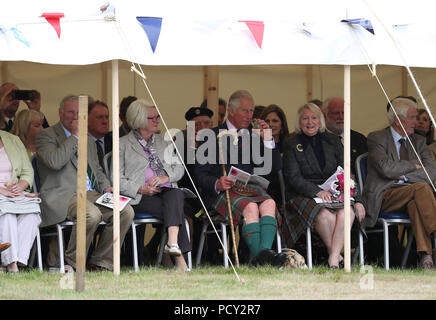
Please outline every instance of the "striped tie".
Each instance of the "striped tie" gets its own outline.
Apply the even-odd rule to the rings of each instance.
[[[100,190],[99,189],[99,187],[97,179],[92,170],[89,164],[88,163],[87,170],[87,174],[90,180],[92,188],[96,191]]]

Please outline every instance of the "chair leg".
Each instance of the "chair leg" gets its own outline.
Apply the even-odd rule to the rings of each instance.
[[[224,248],[223,249],[223,253],[224,267],[227,268],[229,267],[229,263],[227,257],[228,254],[228,256],[229,260],[230,258],[230,253],[228,252],[227,235],[226,229],[226,225],[225,223],[221,223],[222,240]],[[227,254],[226,256],[226,252]]]
[[[310,271],[312,268],[312,255],[311,238],[311,232],[310,227],[307,227],[306,232],[306,239],[307,253],[307,257],[308,267]]]
[[[132,231],[132,236],[133,260],[134,271],[137,272],[138,272],[138,258],[137,241],[136,228],[137,224],[136,224],[132,221],[131,225]]]
[[[58,242],[59,257],[60,265],[60,273],[65,273],[64,258],[63,239],[63,228],[61,225],[57,224],[56,227],[57,228]]]
[[[192,253],[190,250],[187,254],[188,260],[188,266],[189,270],[192,270]],[[185,217],[185,226],[186,228],[189,241],[190,242],[191,242],[191,238],[190,233],[188,220]]]
[[[360,260],[360,264],[362,268],[364,265],[364,252],[363,239],[363,235],[361,231],[359,229],[359,248]]]
[[[408,234],[407,245],[405,250],[403,254],[401,266],[402,269],[404,269],[406,265],[408,256],[409,256],[410,251],[413,239],[413,233],[412,228],[409,228],[408,230]]]
[[[277,247],[277,252],[280,253],[282,252],[281,239],[280,233],[277,229],[276,235]]]
[[[161,242],[160,244],[158,256],[157,266],[159,266],[161,265],[164,249],[165,244],[167,239],[167,232],[164,230],[162,230]]]
[[[38,263],[39,271],[42,272],[43,270],[42,256],[41,247],[41,242],[39,229],[38,227],[36,239],[37,245],[37,251]]]
[[[389,227],[385,220],[381,220],[383,224],[384,245],[384,255],[385,269],[388,270],[389,270]]]
[[[434,265],[436,265],[436,234],[433,240],[434,241],[433,246],[433,255]]]
[[[207,231],[208,223],[207,221],[204,221],[203,224],[200,237],[198,249],[196,260],[196,267],[199,267],[201,260],[203,250],[204,246],[206,231]]]

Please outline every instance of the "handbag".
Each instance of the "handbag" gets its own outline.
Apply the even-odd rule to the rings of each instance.
[[[307,265],[306,265],[304,257],[299,254],[296,250],[287,248],[283,248],[281,252],[286,254],[287,258],[283,266],[288,268],[295,269],[308,269]]]

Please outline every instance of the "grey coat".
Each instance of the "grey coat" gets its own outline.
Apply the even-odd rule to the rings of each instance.
[[[41,187],[40,193],[42,201],[42,221],[41,226],[49,226],[61,222],[66,219],[67,215],[69,200],[76,194],[77,186],[77,168],[78,162],[76,156],[78,145],[78,139],[73,136],[67,138],[60,122],[41,131],[36,138],[37,162],[38,172],[40,177]],[[101,191],[111,185],[99,163],[96,146],[92,138],[88,137],[88,152],[87,157],[88,163],[97,179]]]
[[[142,147],[134,135],[134,131],[130,131],[127,135],[120,138],[119,146],[120,160],[119,166],[120,172],[120,193],[132,198],[130,205],[138,204],[141,200],[142,194],[137,193],[139,188],[145,184],[146,169],[150,163]],[[174,153],[174,149],[171,141],[165,141],[163,136],[159,134],[154,134],[154,144],[166,172],[173,187],[177,188],[177,182],[184,176],[184,169],[183,165]]]
[[[365,227],[371,227],[375,225],[381,208],[384,192],[389,188],[393,186],[398,177],[405,175],[408,179],[410,183],[423,182],[429,182],[423,169],[416,169],[415,164],[420,164],[413,150],[409,145],[408,149],[409,161],[399,160],[398,154],[395,146],[390,127],[368,134],[368,170],[367,177],[363,192],[363,197],[367,209],[366,216],[363,223]],[[433,161],[426,143],[425,138],[412,133],[409,137],[421,159],[432,181],[436,181],[436,167]]]

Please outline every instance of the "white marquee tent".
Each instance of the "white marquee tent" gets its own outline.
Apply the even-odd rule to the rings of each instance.
[[[4,5],[0,13],[0,61],[22,61],[60,65],[85,65],[118,60],[123,60],[149,66],[264,65],[371,65],[387,65],[436,68],[436,61],[433,57],[436,47],[436,30],[432,25],[436,2],[420,0],[412,1],[347,1],[343,0],[329,1],[310,0],[302,1],[273,0],[267,1],[113,1],[108,2],[92,0],[75,2],[67,1],[23,1],[17,0]],[[160,28],[144,29],[136,17],[152,17],[161,22]],[[63,13],[57,32],[45,18],[41,17],[45,13]],[[359,24],[340,22],[345,19],[359,19],[368,20],[374,29],[372,33]],[[116,108],[119,98],[114,92],[112,107]],[[253,27],[262,27],[253,29],[249,25],[254,21],[258,22]],[[118,79],[114,79],[114,88],[116,92]],[[107,9],[102,12],[102,5]]]

